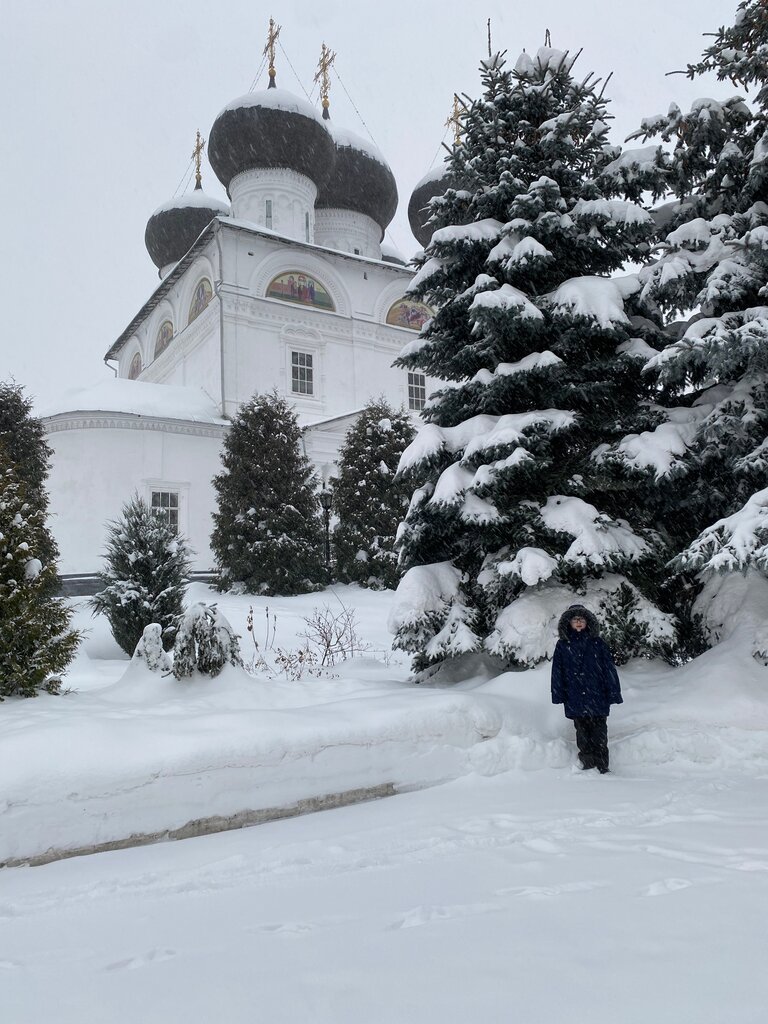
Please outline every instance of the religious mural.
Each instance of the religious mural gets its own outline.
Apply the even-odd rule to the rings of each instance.
[[[169,345],[173,337],[173,325],[171,321],[167,320],[161,324],[157,334],[154,355],[156,359]]]
[[[408,298],[404,298],[395,302],[390,308],[386,317],[386,324],[416,331],[420,331],[424,324],[433,314],[433,310],[425,304]]]
[[[325,287],[313,277],[307,274],[296,272],[287,272],[276,276],[267,288],[266,297],[302,304],[329,311],[335,311],[335,306]]]
[[[128,373],[128,379],[135,380],[139,377],[142,367],[141,356],[137,351],[134,355],[131,361]]]
[[[210,302],[213,294],[212,286],[210,282],[207,278],[203,278],[196,287],[190,307],[188,321],[189,325],[201,314]]]

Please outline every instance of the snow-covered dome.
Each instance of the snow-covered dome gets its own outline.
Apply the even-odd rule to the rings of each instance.
[[[208,195],[199,187],[190,193],[170,200],[159,207],[150,217],[145,230],[145,244],[152,260],[161,273],[168,267],[176,263],[186,254],[200,234],[216,216],[229,214],[230,209],[227,203]]]
[[[431,199],[442,195],[448,188],[453,187],[449,171],[445,165],[441,164],[434,168],[417,183],[411,195],[408,207],[408,216],[411,229],[413,234],[422,247],[426,247],[429,243],[434,229],[425,223],[431,215],[427,208]]]
[[[333,141],[321,117],[309,102],[283,89],[271,88],[239,97],[225,106],[215,120],[210,132],[208,144],[208,159],[217,176],[228,191],[233,178],[247,170],[282,169],[294,171],[310,179],[318,188],[327,181],[333,168],[334,154]]]
[[[326,184],[319,191],[315,206],[319,209],[344,209],[363,214],[372,219],[380,227],[382,238],[397,209],[398,196],[395,178],[388,164],[375,145],[347,130],[327,121],[326,123],[334,141],[336,156],[333,172]]]

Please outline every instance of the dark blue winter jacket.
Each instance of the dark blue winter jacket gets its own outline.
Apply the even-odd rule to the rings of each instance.
[[[609,648],[599,635],[599,625],[594,615],[581,608],[581,612],[585,615],[588,625],[584,631],[578,633],[569,626],[574,613],[574,606],[566,611],[560,620],[559,635],[553,658],[551,680],[552,700],[554,704],[564,704],[565,716],[570,719],[582,717],[608,717],[611,704],[622,703],[619,677]]]

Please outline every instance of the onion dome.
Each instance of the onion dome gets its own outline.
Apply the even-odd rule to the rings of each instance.
[[[149,219],[145,232],[145,244],[151,258],[160,271],[177,262],[186,254],[201,233],[214,218],[220,215],[228,215],[230,211],[228,204],[204,193],[199,185],[192,192],[169,201],[158,208]]]
[[[422,247],[426,247],[429,243],[433,232],[432,226],[426,223],[431,215],[428,206],[431,199],[443,195],[445,191],[453,186],[449,172],[445,165],[438,165],[420,180],[414,189],[408,205],[408,216],[411,229],[413,234]]]
[[[266,90],[240,97],[229,103],[218,115],[211,129],[208,144],[208,159],[216,175],[228,191],[232,179],[242,172],[260,169],[290,169],[308,178],[319,188],[327,181],[333,168],[334,143],[322,119],[309,102],[283,89],[271,87]]]
[[[319,191],[315,206],[319,209],[344,209],[363,214],[372,219],[381,229],[381,237],[394,216],[398,200],[397,187],[393,173],[377,147],[349,131],[326,122],[334,141],[336,156],[333,172],[326,184]]]

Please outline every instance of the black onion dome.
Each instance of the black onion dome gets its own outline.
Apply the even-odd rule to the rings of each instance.
[[[450,175],[446,167],[442,165],[435,168],[422,178],[416,186],[411,196],[408,207],[408,216],[412,233],[423,248],[429,244],[433,229],[425,223],[432,214],[427,208],[431,199],[443,195],[446,190],[452,186]]]
[[[329,123],[329,128],[334,140],[336,152],[336,161],[333,173],[325,186],[319,191],[316,203],[317,208],[337,208],[350,210],[367,215],[381,227],[383,238],[384,231],[394,216],[398,200],[397,186],[393,173],[377,148],[353,133]]]
[[[275,88],[243,96],[231,102],[219,113],[210,131],[207,150],[208,160],[220,181],[227,189],[235,176],[247,170],[266,168],[280,168],[293,170],[311,179],[319,188],[327,181],[333,168],[334,156],[333,141],[320,116],[310,103],[285,90]]]
[[[160,269],[170,264],[178,262],[188,251],[201,233],[216,216],[229,214],[230,209],[227,203],[205,194],[200,188],[165,203],[154,212],[148,221],[145,232],[145,245],[154,264]]]

